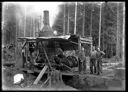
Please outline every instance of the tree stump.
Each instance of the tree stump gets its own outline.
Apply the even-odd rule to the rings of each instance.
[[[62,80],[62,76],[60,72],[61,71],[56,70],[52,72],[51,75],[51,85],[54,87],[58,87],[62,85],[63,84]]]

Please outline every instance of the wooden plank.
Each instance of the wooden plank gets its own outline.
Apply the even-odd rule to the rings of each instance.
[[[89,42],[81,41],[81,43],[90,44],[92,44],[92,42]]]
[[[25,41],[22,46],[22,48],[23,50],[27,42]]]
[[[43,87],[50,79],[50,77],[46,78],[48,79],[40,86]]]
[[[48,56],[44,47],[43,48],[45,55],[46,58],[48,62],[50,70],[51,69],[52,71],[52,69]]]
[[[85,41],[92,42],[92,39],[88,38],[80,38],[81,41]]]
[[[36,79],[33,84],[37,84],[47,69],[48,67],[46,64],[43,69],[42,69],[40,73]]]

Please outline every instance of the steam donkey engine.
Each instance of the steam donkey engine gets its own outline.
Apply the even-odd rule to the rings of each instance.
[[[38,36],[39,37],[21,37],[17,40],[23,44],[21,48],[22,56],[22,61],[18,61],[17,64],[17,66],[18,68],[29,69],[33,71],[41,70],[45,65],[48,65],[49,67],[49,69],[54,69],[64,71],[69,71],[73,70],[70,68],[76,67],[78,66],[78,62],[77,57],[74,56],[76,55],[71,55],[71,54],[67,56],[65,53],[68,51],[71,51],[78,50],[78,41],[79,37],[75,35],[56,36],[55,36],[52,28],[50,27],[49,22],[49,13],[48,11],[44,11],[44,15],[43,24],[44,24],[43,28],[39,31]]]

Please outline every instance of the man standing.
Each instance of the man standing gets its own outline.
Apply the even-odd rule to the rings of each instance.
[[[82,50],[83,62],[82,67],[83,65],[83,73],[86,73],[86,58],[85,54],[85,50],[82,46]]]
[[[103,55],[104,55],[106,54],[102,51],[99,50],[101,49],[97,48],[97,75],[100,75],[102,72],[102,59]]]
[[[79,62],[79,72],[82,73],[84,72],[85,74],[86,68],[86,62],[85,58],[86,60],[84,49],[82,46],[80,53],[79,54],[78,60]]]
[[[90,58],[90,74],[92,74],[96,73],[96,55],[97,51],[96,51],[94,46],[93,46]]]

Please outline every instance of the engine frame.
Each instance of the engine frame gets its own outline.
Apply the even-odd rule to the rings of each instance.
[[[17,62],[17,64],[19,69],[27,71],[30,70],[33,72],[40,72],[42,67],[47,64],[49,69],[53,69],[52,67],[53,63],[49,61],[52,61],[53,59],[52,57],[57,54],[55,49],[57,48],[61,48],[64,51],[69,51],[73,50],[77,51],[75,50],[81,51],[81,45],[84,44],[89,44],[91,48],[90,47],[90,52],[92,48],[92,40],[91,36],[90,38],[83,38],[79,36],[73,35],[69,35],[65,36],[51,37],[22,37],[18,38],[18,43],[21,43],[22,44],[20,51],[23,54],[21,55],[22,61],[19,61],[20,62],[19,65],[17,60],[16,64]],[[39,65],[41,64],[37,63],[38,58],[42,53],[41,59],[43,55],[44,57],[43,56],[44,62],[42,59],[42,63],[40,68]],[[36,54],[34,58],[32,57],[32,53],[35,52]],[[79,67],[79,61],[78,63],[78,66],[77,66],[79,70],[80,65]],[[32,46],[29,45],[32,44]],[[32,50],[33,48],[34,50],[34,51]],[[72,72],[71,70],[70,72]]]

